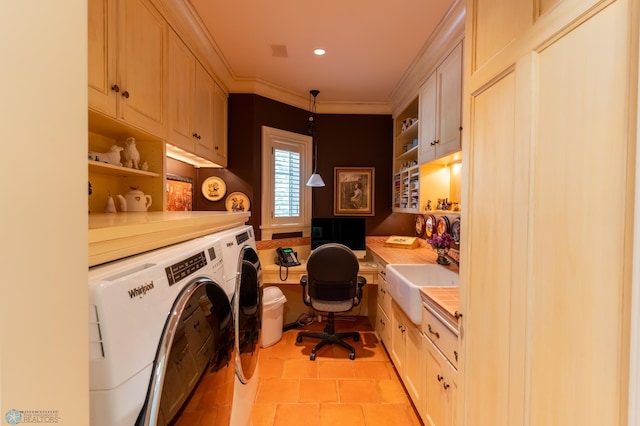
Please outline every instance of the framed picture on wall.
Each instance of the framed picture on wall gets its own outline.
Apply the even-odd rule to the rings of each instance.
[[[374,176],[375,168],[371,167],[334,167],[334,216],[374,216],[374,187],[375,183]]]
[[[192,205],[193,199],[193,184],[192,179],[187,177],[167,174],[166,181],[166,187],[167,211],[191,211],[193,207]]]

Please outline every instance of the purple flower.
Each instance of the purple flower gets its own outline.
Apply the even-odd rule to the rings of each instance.
[[[431,246],[432,248],[437,249],[446,249],[450,248],[454,240],[450,234],[446,233],[440,234],[434,234],[431,239],[427,239],[427,241]]]

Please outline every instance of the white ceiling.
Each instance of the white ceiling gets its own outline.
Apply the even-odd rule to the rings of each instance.
[[[299,97],[308,97],[311,89],[319,89],[318,104],[325,102],[386,105],[405,74],[427,42],[430,35],[453,4],[454,0],[323,0],[314,2],[306,0],[187,0],[209,35],[233,80],[258,82]],[[286,49],[286,57],[274,56],[274,49],[281,50],[283,45]],[[323,48],[328,52],[323,56],[314,56],[314,48]]]

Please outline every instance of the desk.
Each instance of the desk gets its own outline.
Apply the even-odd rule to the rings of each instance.
[[[263,282],[268,285],[270,284],[281,285],[300,285],[300,280],[303,275],[306,275],[306,259],[304,259],[302,264],[300,265],[288,268],[280,268],[280,266],[272,263],[268,264],[261,262],[263,273]],[[368,284],[377,284],[377,265],[371,262],[361,262],[358,275],[364,277]],[[287,278],[282,281],[281,276]]]

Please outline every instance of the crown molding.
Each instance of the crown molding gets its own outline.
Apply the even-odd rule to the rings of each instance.
[[[419,89],[442,61],[464,38],[464,29],[466,8],[464,0],[459,0],[454,3],[433,33],[425,43],[420,51],[401,79],[390,97],[388,104],[394,118],[411,103],[414,99],[418,97]]]
[[[302,109],[308,109],[308,98],[277,85],[258,79],[241,78],[235,75],[212,37],[187,0],[151,0],[154,5],[165,18],[171,27],[189,47],[202,64],[226,93],[238,93],[255,94]],[[396,86],[387,102],[317,102],[317,112],[325,114],[391,114],[395,116],[418,96],[419,88],[445,57],[464,37],[465,0],[457,0],[452,6],[434,32],[425,43],[415,59]]]

